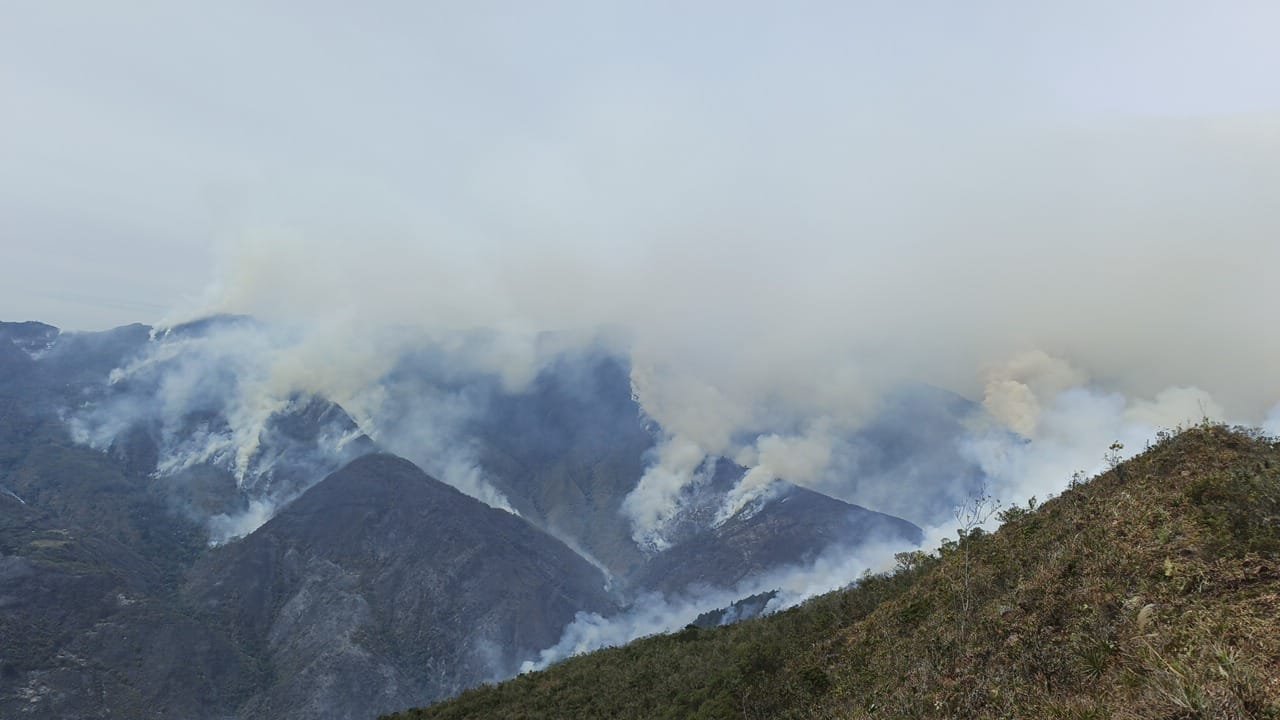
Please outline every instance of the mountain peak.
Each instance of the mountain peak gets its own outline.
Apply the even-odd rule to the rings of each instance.
[[[251,534],[214,551],[193,569],[186,593],[199,607],[225,619],[238,635],[267,642],[267,657],[282,679],[256,696],[253,716],[355,718],[444,697],[485,680],[510,675],[520,661],[556,641],[562,628],[580,611],[607,612],[614,608],[600,572],[559,541],[512,514],[492,508],[430,477],[411,462],[390,454],[376,453],[357,458],[316,484]],[[362,678],[362,687],[351,688],[346,678]]]

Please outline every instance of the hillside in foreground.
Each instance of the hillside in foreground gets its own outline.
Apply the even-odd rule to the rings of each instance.
[[[866,577],[857,587],[827,595],[773,616],[713,630],[694,628],[571,659],[547,670],[470,691],[444,704],[391,716],[395,718],[991,718],[1280,718],[1280,444],[1250,431],[1204,426],[1175,435],[1166,434],[1146,452],[1034,509],[1006,508],[997,533],[976,532],[931,554],[902,554],[895,573]]]

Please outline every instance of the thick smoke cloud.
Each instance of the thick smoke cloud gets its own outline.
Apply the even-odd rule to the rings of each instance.
[[[1165,388],[1150,398],[1130,397],[1118,391],[1105,391],[1089,383],[1087,374],[1064,360],[1037,353],[1016,357],[1007,367],[991,373],[984,404],[991,414],[1021,435],[1015,439],[999,429],[972,433],[965,440],[970,455],[994,482],[1000,497],[1017,503],[1037,494],[1042,498],[1061,489],[1064,479],[1077,474],[1092,475],[1104,468],[1104,454],[1108,463],[1128,457],[1143,449],[1159,431],[1190,427],[1204,421],[1220,421],[1231,418],[1207,391],[1190,385]],[[1115,442],[1124,447],[1110,449]]]
[[[639,214],[629,201],[580,184],[561,188],[562,206],[532,216],[513,196],[491,195],[486,202],[511,225],[500,233],[424,227],[388,235],[338,234],[315,226],[295,231],[306,241],[257,236],[228,250],[225,276],[201,310],[249,312],[284,321],[340,328],[308,337],[297,370],[324,369],[308,386],[339,398],[359,397],[361,384],[389,353],[372,329],[396,325],[429,335],[488,328],[497,339],[467,359],[500,374],[513,389],[532,378],[546,358],[534,351],[539,330],[555,330],[564,338],[592,338],[605,327],[632,356],[635,396],[666,437],[626,507],[637,539],[661,548],[661,529],[705,454],[741,458],[751,469],[726,512],[732,512],[786,471],[792,481],[830,489],[831,441],[868,421],[883,394],[905,382],[925,382],[982,400],[990,415],[1024,437],[1039,439],[1043,415],[1063,392],[1075,387],[1121,398],[1116,417],[1128,414],[1150,428],[1176,404],[1179,423],[1208,415],[1258,424],[1280,399],[1280,335],[1270,331],[1269,306],[1261,301],[1280,262],[1279,223],[1269,194],[1280,187],[1280,147],[1266,126],[1235,120],[1127,121],[1119,126],[988,134],[954,130],[946,137],[847,138],[868,145],[865,162],[825,166],[824,193],[799,200],[785,178],[769,176],[769,166],[726,156],[702,169],[705,183],[672,214]],[[727,206],[708,193],[731,172],[771,191],[767,198],[748,195]],[[585,212],[611,221],[552,232],[547,224]],[[845,498],[892,512],[878,487]],[[664,172],[683,167],[675,156],[695,151],[672,137]],[[563,159],[590,168],[595,151],[574,146]],[[656,167],[641,192],[670,198]]]
[[[81,443],[122,456],[128,462],[181,485],[208,467],[228,475],[232,487],[222,487],[223,507],[186,508],[208,523],[211,541],[217,543],[246,534],[270,518],[278,507],[362,451],[363,431],[317,390],[338,394],[342,387],[326,380],[322,371],[296,359],[309,343],[296,329],[266,326],[243,318],[221,318],[201,325],[160,332],[131,359],[110,372],[105,385],[65,412],[71,436]]]
[[[1280,148],[1266,123],[1237,119],[1126,120],[1078,129],[1012,128],[1001,134],[945,127],[942,136],[885,130],[843,138],[865,149],[859,162],[823,160],[805,186],[816,192],[797,198],[794,177],[773,175],[762,158],[724,156],[688,171],[679,158],[704,153],[681,137],[667,138],[637,195],[619,196],[571,182],[555,196],[565,204],[533,214],[513,196],[491,195],[485,201],[510,224],[502,232],[432,228],[391,237],[341,236],[316,227],[303,232],[305,244],[256,240],[227,255],[228,276],[210,307],[295,318],[339,315],[435,332],[483,327],[513,340],[488,361],[517,383],[535,373],[540,358],[520,347],[541,329],[581,338],[608,327],[632,356],[636,397],[667,438],[627,506],[638,539],[654,540],[704,455],[742,456],[754,470],[734,501],[749,497],[783,468],[797,474],[793,480],[822,488],[824,445],[866,423],[884,394],[906,382],[925,382],[983,401],[989,414],[1023,436],[1036,439],[1040,417],[1060,393],[1074,387],[1124,397],[1125,412],[1141,415],[1195,394],[1179,421],[1209,415],[1258,424],[1280,398],[1280,335],[1271,332],[1266,295],[1280,256],[1272,192],[1280,186]],[[672,212],[646,214],[629,204],[638,197],[674,198],[663,173],[705,174]],[[597,160],[595,147],[568,147],[562,160],[586,170]],[[716,187],[745,182],[751,190],[727,205]],[[610,222],[560,227],[560,220],[585,214]],[[799,139],[791,154],[798,161],[816,151]]]
[[[478,465],[470,439],[461,434],[467,421],[483,409],[482,399],[469,396],[470,386],[458,382],[496,376],[500,388],[513,381],[496,368],[469,361],[481,345],[487,358],[504,352],[473,341],[431,346],[437,361],[422,368],[425,337],[405,332],[392,337],[337,326],[271,324],[232,315],[158,331],[136,358],[111,372],[103,394],[67,411],[67,422],[73,439],[101,450],[127,454],[140,436],[154,445],[154,475],[180,482],[184,473],[210,467],[231,475],[240,500],[225,511],[202,514],[215,544],[247,534],[269,520],[280,507],[356,455],[369,451],[368,440],[411,459],[440,479],[492,506],[514,512],[504,496],[493,488]],[[435,373],[442,364],[454,369],[452,374]]]

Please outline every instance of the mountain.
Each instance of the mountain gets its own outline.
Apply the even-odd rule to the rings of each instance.
[[[555,641],[578,611],[610,613],[615,607],[600,572],[562,544],[515,516],[491,509],[434,480],[403,460],[383,456],[339,406],[316,396],[300,396],[274,406],[253,435],[255,454],[239,468],[234,454],[210,452],[240,438],[221,363],[187,353],[207,342],[194,325],[153,338],[149,327],[132,326],[102,333],[62,333],[46,325],[0,324],[0,704],[0,715],[40,718],[246,718],[292,716],[318,707],[300,699],[325,679],[340,678],[323,697],[325,718],[352,707],[389,709],[432,700],[484,680],[511,675],[517,663]],[[248,532],[258,498],[284,506],[260,533],[211,549],[223,526]],[[167,407],[159,399],[173,393],[175,380],[192,390]],[[232,319],[217,326],[244,329],[245,321]],[[251,604],[263,596],[284,606]],[[324,635],[317,622],[339,623]],[[356,461],[323,480],[352,456]]]
[[[140,364],[156,347],[149,327],[134,325],[99,333],[61,333],[47,325],[37,334],[28,323],[0,323],[0,484],[27,500],[90,524],[134,522],[129,518],[148,516],[147,525],[203,523],[218,542],[248,531],[242,518],[250,516],[255,502],[284,503],[347,461],[376,449],[341,407],[316,396],[298,396],[268,412],[250,437],[255,451],[242,468],[237,467],[237,434],[216,378],[206,378],[181,365],[181,357]],[[173,373],[193,376],[192,385],[208,387],[175,409],[168,408],[162,397]],[[46,339],[34,357],[18,347],[18,342],[33,336]],[[137,363],[147,369],[120,379],[112,373]]]
[[[851,549],[868,542],[879,541],[904,547],[917,545],[922,540],[922,530],[907,521],[854,506],[803,488],[782,483],[774,498],[754,512],[742,512],[717,525],[705,527],[649,560],[632,578],[633,586],[676,594],[702,587],[732,588],[747,579],[766,575],[772,570],[813,560],[822,552],[842,547]]]
[[[246,539],[203,553],[197,529],[162,510],[123,504],[146,495],[120,487],[131,479],[116,468],[116,484],[98,488],[107,498],[124,497],[120,504],[102,505],[98,522],[77,513],[47,511],[11,495],[0,495],[0,675],[0,715],[48,718],[129,716],[163,718],[368,717],[371,706],[382,711],[438,699],[485,680],[509,676],[520,661],[553,642],[578,611],[606,613],[615,608],[599,571],[560,543],[512,515],[492,509],[432,479],[404,459],[370,454],[323,480]],[[102,481],[110,475],[111,457],[75,447],[61,451]]]
[[[469,434],[481,448],[480,463],[518,510],[562,537],[569,537],[608,567],[635,592],[654,590],[672,593],[696,584],[728,588],[743,580],[781,567],[807,561],[835,545],[854,546],[873,538],[906,544],[918,542],[921,530],[910,523],[783,482],[771,493],[772,501],[718,525],[714,521],[728,494],[747,469],[719,457],[706,461],[706,481],[687,488],[680,513],[669,523],[667,538],[672,547],[660,552],[646,552],[631,539],[631,528],[623,513],[623,501],[643,475],[648,454],[656,447],[655,430],[632,395],[628,367],[614,356],[590,354],[563,357],[539,374],[525,393],[493,393],[484,412],[470,427]],[[902,394],[911,404],[900,403],[855,438],[865,445],[873,438],[886,440],[883,452],[862,454],[875,464],[866,470],[878,473],[908,472],[902,465],[915,446],[941,445],[940,439],[953,437],[962,415],[972,411],[972,404],[938,390],[929,395],[921,391]],[[972,474],[971,467],[957,460],[951,466]],[[910,472],[927,475],[924,463],[917,463]],[[908,410],[918,414],[914,425],[904,419]]]
[[[869,421],[849,436],[843,455],[853,460],[842,465],[842,479],[851,485],[842,495],[880,511],[926,526],[950,519],[954,506],[982,488],[984,473],[964,446],[963,439],[971,436],[975,430],[1012,435],[995,424],[979,403],[927,384],[911,383],[896,388],[881,400]]]
[[[0,398],[19,400],[46,413],[71,404],[78,404],[91,398],[96,390],[102,388],[111,370],[124,364],[144,347],[149,337],[149,328],[141,325],[130,325],[103,332],[89,333],[63,333],[55,327],[35,322],[0,322]]]
[[[61,332],[57,328],[43,323],[32,321],[25,322],[0,322],[0,336],[29,356],[37,356],[48,351]]]
[[[4,347],[6,342],[24,354],[31,362],[26,365],[21,381],[0,382],[8,394],[23,397],[48,409],[60,403],[79,403],[94,399],[96,392],[105,388],[105,382],[111,371],[126,364],[140,353],[148,345],[151,330],[147,325],[135,324],[100,332],[64,333],[54,327],[38,323],[25,322],[21,323],[0,322],[0,347]],[[0,355],[13,356],[11,351]]]
[[[440,700],[475,684],[510,677],[523,663],[558,645],[576,619],[626,614],[653,590],[692,601],[704,586],[728,590],[835,549],[882,536],[909,543],[920,536],[915,526],[782,481],[741,512],[721,522],[717,514],[746,468],[712,457],[683,497],[664,550],[637,545],[621,506],[643,473],[662,434],[631,395],[628,362],[603,350],[557,353],[531,382],[516,387],[425,350],[409,355],[379,386],[395,412],[363,417],[377,442],[341,406],[318,393],[274,391],[281,346],[289,340],[249,317],[219,316],[162,331],[136,324],[100,333],[63,332],[40,323],[0,323],[0,607],[0,713],[37,717],[357,717]],[[488,507],[419,470],[442,455],[492,484],[519,515]],[[720,617],[744,617],[761,609],[750,602]]]
[[[517,517],[489,507],[433,479],[404,459],[378,453],[360,458],[313,487],[250,536],[211,553],[193,568],[185,593],[194,606],[221,619],[246,646],[258,648],[275,672],[271,683],[242,709],[242,717],[299,718],[354,718],[445,697],[485,680],[510,676],[521,660],[552,644],[578,611],[607,612],[614,608],[599,571],[562,544]]]
[[[388,718],[811,718],[936,717],[1105,718],[1280,718],[1280,543],[1280,443],[1247,430],[1204,425],[1178,435],[1166,434],[1147,452],[1037,507],[1004,509],[996,533],[976,531],[942,545],[935,553],[900,553],[897,569],[774,615],[712,630],[696,627],[575,658],[501,684],[468,691],[455,700]]]
[[[479,461],[496,485],[523,515],[575,542],[614,573],[622,577],[644,561],[643,554],[631,538],[630,528],[622,514],[622,501],[643,475],[647,454],[655,445],[654,431],[646,425],[637,402],[632,398],[628,365],[612,355],[588,353],[581,356],[563,356],[539,373],[527,390],[519,393],[492,392],[484,412],[471,422],[467,432],[479,445]]]
[[[204,545],[197,527],[169,518],[161,507],[145,504],[145,495],[121,490],[126,478],[95,463],[109,459],[91,451],[56,447],[39,451],[25,466],[52,481],[67,484],[77,471],[88,471],[100,482],[96,515],[76,507],[72,498],[56,504],[63,512],[37,507],[45,493],[26,492],[29,501],[0,493],[0,716],[40,718],[211,718],[226,717],[250,692],[263,668],[218,627],[199,620],[173,599],[173,586],[184,565]]]

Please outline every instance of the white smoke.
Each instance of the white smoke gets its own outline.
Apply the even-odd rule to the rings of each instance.
[[[279,338],[247,324],[237,323],[222,331],[206,336],[154,340],[142,356],[110,373],[109,384],[121,392],[107,397],[102,403],[90,406],[71,418],[73,437],[103,450],[133,426],[158,424],[162,449],[157,468],[160,474],[172,474],[198,464],[207,463],[227,467],[241,484],[245,483],[267,421],[290,404],[292,388],[272,385],[269,360],[280,352]],[[209,410],[225,416],[226,427],[210,427],[207,421],[187,428],[191,414]],[[146,392],[129,392],[130,385],[147,388]]]
[[[235,514],[218,514],[211,517],[208,523],[211,544],[219,545],[252,533],[273,517],[277,509],[277,504],[273,499],[253,498],[243,512]]]
[[[464,493],[496,509],[500,509],[512,514],[518,514],[504,494],[494,488],[474,458],[455,455],[444,456],[443,466],[438,465],[438,462],[423,462],[426,467],[440,466],[435,476]]]
[[[154,385],[155,397],[126,393],[68,418],[76,439],[106,449],[140,422],[159,428],[162,473],[213,462],[248,484],[273,462],[261,449],[266,423],[298,398],[314,394],[340,404],[368,436],[477,498],[510,508],[481,467],[465,428],[484,403],[461,389],[473,373],[494,376],[506,391],[524,389],[547,360],[542,331],[576,342],[606,330],[632,361],[635,394],[661,439],[623,508],[636,542],[658,551],[708,457],[733,457],[746,468],[719,517],[759,506],[778,477],[925,523],[972,490],[972,478],[945,470],[953,452],[977,464],[1006,503],[1060,491],[1073,476],[1139,450],[1159,428],[1219,417],[1280,432],[1280,334],[1273,329],[1280,234],[1277,3],[1164,3],[1157,24],[1145,4],[995,2],[941,10],[912,3],[817,3],[800,14],[779,3],[686,3],[677,15],[664,3],[511,3],[500,13],[395,1],[372,10],[351,4],[308,12],[306,27],[262,3],[231,4],[217,14],[137,3],[16,3],[0,30],[4,90],[15,106],[0,137],[0,213],[9,237],[0,282],[4,307],[82,311],[71,324],[105,322],[136,287],[151,286],[153,301],[187,291],[212,255],[220,255],[211,288],[176,309],[171,320],[225,311],[261,317],[273,330],[233,329],[199,340],[168,339],[115,377],[118,385]],[[980,401],[988,416],[920,435],[919,461],[861,474],[879,436],[854,440],[894,389],[916,381]],[[618,621],[584,617],[536,663],[681,624],[703,603],[653,600]],[[867,556],[773,578],[795,599],[848,580],[884,558]],[[406,339],[445,347],[443,382],[391,380]],[[228,536],[259,524],[287,497],[267,494],[215,522],[215,535]],[[769,582],[707,596],[720,604]],[[226,424],[194,416],[191,409],[215,409]],[[201,102],[173,102],[177,86]]]
[[[230,472],[246,498],[245,509],[207,518],[211,538],[216,544],[253,531],[298,494],[348,459],[347,447],[363,434],[411,458],[443,481],[493,507],[515,513],[507,499],[486,480],[466,443],[454,442],[452,432],[469,410],[440,401],[448,396],[420,393],[408,399],[414,414],[407,417],[386,418],[394,401],[383,381],[420,335],[354,328],[343,319],[307,326],[274,324],[238,318],[216,318],[202,327],[159,330],[140,356],[110,373],[108,396],[71,412],[67,419],[73,439],[104,451],[136,429],[152,429],[159,444],[155,474],[166,478],[205,464]],[[355,426],[321,426],[313,447],[264,447],[274,420],[304,411],[317,399],[338,402]],[[277,470],[311,473],[285,486],[271,481]]]
[[[596,613],[580,612],[564,630],[558,642],[522,664],[520,673],[540,670],[565,658],[603,648],[622,645],[639,638],[683,628],[705,612],[728,606],[745,597],[763,592],[777,591],[763,611],[769,613],[791,607],[813,596],[848,586],[868,571],[883,571],[892,566],[894,553],[911,548],[903,545],[870,542],[853,549],[833,547],[809,563],[777,569],[765,575],[750,578],[732,588],[699,588],[695,594],[667,597],[659,593],[649,593],[638,598],[629,609],[617,615],[606,617]]]
[[[1080,386],[1059,391],[1049,397],[1035,399],[1038,410],[1030,419],[1035,430],[1034,439],[1028,442],[996,429],[977,433],[965,439],[967,452],[981,467],[991,483],[991,493],[1006,503],[1019,504],[1034,496],[1041,498],[1064,490],[1071,478],[1092,476],[1118,461],[1133,456],[1154,441],[1160,431],[1191,427],[1201,422],[1229,420],[1220,407],[1205,391],[1190,386],[1164,389],[1151,399],[1129,399],[1121,394]]]
[[[774,434],[763,435],[757,438],[754,446],[739,454],[734,460],[750,469],[728,495],[716,519],[716,523],[722,523],[740,512],[743,508],[764,496],[776,480],[783,480],[803,486],[812,486],[828,468],[831,460],[833,440],[829,433],[829,422],[819,421],[804,435],[785,437]]]
[[[1277,405],[1269,414],[1267,418],[1262,425],[1262,429],[1268,434],[1273,437],[1280,437],[1280,405]]]
[[[1172,388],[1197,387],[1213,400],[1202,410],[1257,424],[1280,398],[1280,335],[1262,330],[1272,324],[1265,295],[1280,264],[1280,218],[1270,190],[1280,186],[1280,150],[1272,114],[1183,114],[1170,117],[1106,110],[1078,115],[1034,103],[1016,113],[977,112],[970,123],[916,105],[916,90],[888,82],[889,102],[912,110],[893,117],[846,106],[797,118],[750,83],[738,87],[750,110],[702,103],[703,91],[663,68],[638,69],[626,94],[604,88],[571,97],[552,124],[442,160],[464,181],[419,190],[415,183],[368,184],[331,175],[296,189],[305,213],[266,208],[229,236],[218,280],[200,308],[324,326],[280,376],[335,399],[365,424],[381,401],[371,392],[392,354],[367,337],[378,327],[448,338],[484,328],[492,341],[466,349],[474,366],[490,368],[513,390],[533,379],[545,358],[534,341],[542,330],[577,339],[608,329],[631,358],[636,397],[665,439],[625,506],[636,540],[656,546],[703,456],[747,457],[784,438],[818,460],[830,444],[829,467],[802,466],[790,480],[828,489],[839,486],[841,438],[873,418],[878,399],[905,382],[923,382],[981,401],[992,416],[1022,436],[1040,441],[1049,405],[1069,387],[1122,396],[1135,424],[1152,425],[1164,406],[1201,401],[1160,395]],[[725,512],[745,504],[781,471],[756,463]],[[892,481],[882,488],[862,486],[856,495],[883,503]],[[984,69],[1004,78],[1010,64]]]
[[[1220,421],[1228,419],[1225,409],[1212,398],[1208,392],[1196,387],[1172,387],[1159,391],[1152,400],[1136,399],[1126,408],[1125,421],[1130,424],[1147,428],[1163,428],[1186,427],[1202,421]]]
[[[624,499],[623,510],[631,520],[633,528],[633,538],[639,545],[661,551],[670,545],[661,533],[678,512],[681,492],[692,482],[694,475],[707,457],[707,452],[700,446],[682,438],[672,438],[662,442],[655,450],[656,457],[643,474],[636,487]]]

